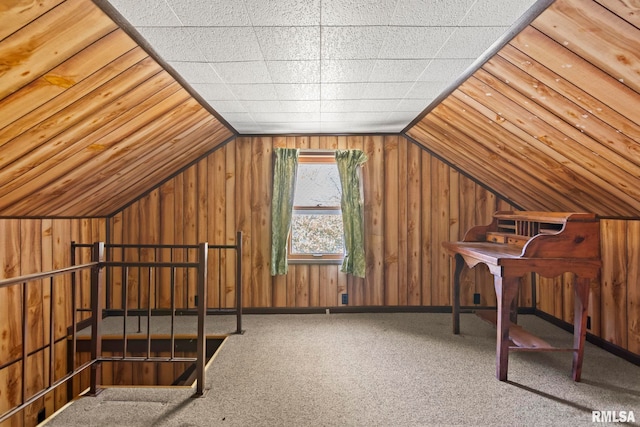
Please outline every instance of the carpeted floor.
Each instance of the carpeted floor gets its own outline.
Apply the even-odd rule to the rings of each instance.
[[[571,380],[571,353],[511,353],[508,382],[499,382],[495,377],[495,329],[471,314],[462,315],[460,336],[451,335],[451,316],[447,314],[403,313],[371,314],[283,315],[249,315],[244,318],[245,335],[230,335],[207,370],[207,395],[193,399],[193,389],[109,388],[96,397],[81,397],[46,423],[47,427],[100,426],[151,426],[174,427],[201,426],[430,426],[457,425],[480,426],[582,426],[605,425],[592,422],[592,411],[632,411],[640,426],[640,368],[587,343],[581,383]],[[552,344],[570,348],[572,335],[534,316],[520,316],[519,323]],[[206,333],[227,333],[236,329],[233,316],[210,316]],[[186,318],[179,332],[192,330],[195,319]],[[162,329],[162,320],[154,318],[154,328]]]

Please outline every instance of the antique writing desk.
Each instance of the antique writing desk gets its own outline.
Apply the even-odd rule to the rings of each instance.
[[[442,242],[444,246],[455,260],[455,268],[453,284],[453,334],[459,334],[460,295],[460,275],[465,262],[470,268],[482,262],[486,264],[493,275],[497,301],[497,311],[495,318],[497,325],[496,364],[496,375],[499,380],[506,382],[509,350],[541,351],[573,351],[573,380],[580,381],[585,337],[590,281],[598,278],[601,264],[599,222],[595,214],[583,213],[509,211],[495,212],[491,225],[471,227],[461,242]],[[516,325],[517,294],[521,277],[532,272],[547,277],[554,277],[566,272],[575,272],[574,291],[574,330],[573,349],[557,349],[527,333]]]

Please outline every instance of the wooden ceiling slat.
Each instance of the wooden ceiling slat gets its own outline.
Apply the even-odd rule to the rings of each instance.
[[[536,194],[545,193],[545,210],[556,210],[565,205],[573,189],[548,176],[550,169],[558,170],[564,169],[561,164],[550,165],[548,158],[509,132],[502,126],[504,119],[500,117],[486,117],[487,110],[459,92],[454,92],[453,96],[448,97],[434,112],[437,117],[443,112],[449,113],[442,120],[449,120],[452,127],[459,127],[479,145],[485,147],[489,152],[488,157],[497,159],[501,161],[491,162],[484,175],[505,171],[510,171],[505,177],[512,184],[526,183],[527,188]],[[464,121],[453,121],[448,118],[456,115],[461,115],[465,117]],[[528,164],[527,168],[520,167],[523,162]]]
[[[478,151],[471,145],[467,147],[463,147],[457,143],[452,143],[453,139],[450,136],[450,131],[446,122],[443,124],[444,128],[433,121],[438,120],[435,115],[429,114],[409,130],[410,134],[408,134],[415,142],[434,152],[437,152],[439,156],[450,162],[473,176],[485,178],[485,173],[488,169],[488,164],[475,155]],[[486,180],[482,180],[483,183],[497,192],[500,191],[494,186],[498,185],[503,192],[498,192],[501,196],[509,198],[515,198],[519,200],[524,200],[529,204],[537,202],[523,190],[515,186],[499,186],[504,181],[502,177],[495,175],[488,175]]]
[[[478,126],[482,127],[483,119],[490,126],[499,129],[504,129],[504,133],[496,131],[493,132],[495,144],[508,145],[524,159],[515,163],[521,167],[526,164],[528,168],[533,168],[540,179],[548,183],[549,189],[536,193],[539,195],[544,194],[545,199],[554,200],[553,192],[565,195],[564,200],[559,201],[546,210],[557,211],[590,211],[599,204],[598,196],[590,193],[590,181],[576,174],[562,158],[559,160],[548,155],[545,150],[540,150],[538,140],[524,131],[516,124],[512,123],[499,114],[493,109],[491,104],[485,105],[475,99],[459,91],[455,91],[453,95],[465,105],[482,116],[477,119]],[[507,181],[502,185],[528,185],[528,183]],[[500,176],[500,169],[492,169],[484,172]],[[534,206],[522,205],[524,209],[535,210]]]
[[[621,18],[638,28],[640,28],[640,2],[637,0],[595,0],[601,5],[614,13]]]
[[[155,121],[169,113],[189,99],[185,91],[181,90],[169,94],[161,99],[154,99],[154,105],[130,123],[124,123],[122,127],[89,145],[83,149],[82,153],[70,159],[71,163],[57,171],[53,170],[41,179],[49,178],[46,186],[37,186],[38,182],[30,183],[27,188],[29,191],[22,194],[17,193],[11,196],[16,199],[9,203],[4,200],[7,196],[1,197],[0,202],[5,210],[11,207],[29,207],[33,209],[48,203],[62,203],[66,196],[77,196],[80,192],[73,190],[77,185],[85,185],[89,182],[100,181],[96,177],[106,169],[121,166],[118,162],[108,157],[125,156],[127,151],[131,149],[132,141],[137,141],[136,134],[141,129],[152,128]],[[87,175],[82,180],[82,174]],[[67,194],[67,190],[72,194]]]
[[[158,119],[113,146],[98,152],[88,161],[81,164],[75,169],[49,185],[43,190],[30,194],[25,198],[13,204],[10,208],[22,209],[29,208],[37,212],[39,207],[45,205],[54,208],[62,206],[85,193],[92,194],[99,194],[99,189],[115,180],[115,185],[112,190],[123,184],[116,179],[121,169],[128,167],[136,162],[136,156],[140,151],[149,150],[156,144],[164,142],[169,134],[190,125],[193,120],[202,120],[208,113],[203,109],[192,99],[188,99],[180,105],[171,109]],[[179,97],[183,93],[176,93],[175,97]],[[174,120],[177,116],[181,120]]]
[[[500,85],[495,79],[479,71],[460,87],[462,91],[485,105],[489,104],[509,121],[519,127],[531,137],[532,144],[555,160],[567,164],[575,174],[590,181],[593,186],[592,192],[598,190],[602,200],[609,200],[616,206],[623,210],[622,215],[630,215],[640,207],[640,199],[634,201],[621,190],[609,174],[615,168],[605,160],[588,152],[579,144],[570,138],[566,133],[580,132],[574,129],[564,129],[565,133],[548,124],[555,119],[547,117],[549,113],[541,107],[536,107],[535,104],[505,85]],[[478,80],[477,76],[482,76],[489,79],[494,87],[489,86],[485,81]],[[629,200],[629,205],[620,206],[620,200]],[[546,122],[539,117],[546,117]]]
[[[528,27],[511,41],[512,45],[563,78],[582,88],[588,88],[588,92],[594,97],[638,125],[640,121],[640,109],[637,108],[638,94],[614,78],[604,73],[599,69],[570,51],[535,29]]]
[[[539,139],[553,147],[561,141],[562,151],[571,161],[585,169],[585,173],[591,176],[600,178],[603,185],[607,183],[608,191],[619,195],[623,201],[631,197],[637,199],[636,207],[640,208],[640,173],[634,174],[639,169],[634,163],[618,156],[612,156],[609,150],[603,150],[603,146],[591,138],[581,129],[558,118],[545,104],[539,104],[535,98],[531,100],[514,89],[513,85],[509,85],[482,69],[473,75],[494,90],[523,107],[520,111],[526,111],[533,115],[531,119],[525,122],[532,135],[536,135]]]
[[[438,116],[430,113],[407,133],[416,142],[428,149],[439,154],[443,158],[468,173],[476,177],[482,177],[482,182],[488,186],[498,191],[495,186],[504,180],[504,176],[487,174],[485,172],[492,169],[492,163],[494,159],[493,153],[485,147],[476,144],[474,140],[451,126],[451,122]],[[519,199],[529,200],[529,196],[519,188],[514,186],[506,187],[502,185],[501,190],[507,191],[499,193],[505,197],[515,197]],[[441,107],[440,104],[432,113]]]
[[[632,141],[632,144],[625,147],[625,143],[618,148],[618,144],[611,144],[613,149],[623,156],[627,155],[636,161],[640,158],[636,141],[640,141],[640,129],[633,122],[587,92],[563,78],[534,60],[513,46],[507,46],[500,52],[499,56],[550,88],[560,94],[585,111],[590,115],[594,115],[607,124],[622,138],[625,136]],[[576,113],[575,119],[580,122],[584,121],[582,115]]]
[[[560,2],[556,2],[544,12],[544,19],[533,22],[533,26],[543,32],[568,49],[640,93],[640,30],[632,25],[618,18],[593,1],[575,0],[564,0]]]
[[[102,204],[92,206],[91,198],[74,199],[60,208],[65,211],[88,210],[93,214],[108,215],[122,207],[122,200],[133,200],[156,186],[166,178],[177,171],[185,165],[211,151],[215,146],[215,142],[225,141],[224,135],[228,135],[228,130],[221,125],[214,127],[209,123],[202,122],[194,124],[188,128],[192,139],[196,142],[178,151],[179,156],[168,158],[162,163],[154,162],[148,159],[139,163],[137,168],[124,171],[118,171],[118,178],[97,189],[95,195],[101,198]],[[141,177],[137,174],[136,169],[141,167],[148,167],[148,173]],[[121,183],[126,183],[126,188],[122,188]]]
[[[489,72],[495,77],[504,82],[508,82],[509,86],[515,89],[532,100],[541,104],[550,112],[561,119],[573,129],[578,129],[589,138],[580,139],[580,143],[593,153],[605,158],[614,165],[635,176],[640,176],[640,153],[635,153],[629,149],[638,144],[599,119],[597,115],[574,104],[562,93],[556,92],[539,80],[526,74],[506,60],[496,56],[482,68]]]
[[[212,150],[220,143],[225,141],[232,136],[228,129],[216,120],[209,123],[196,123],[189,131],[188,138],[196,142],[187,148],[176,153],[176,155],[169,158],[167,163],[161,165],[149,158],[140,166],[148,170],[148,174],[141,180],[137,180],[135,170],[131,170],[121,177],[121,181],[133,184],[124,191],[119,193],[113,192],[109,200],[104,205],[99,207],[102,214],[110,214],[123,207],[122,200],[133,200],[147,189],[156,187],[168,176],[170,176],[184,166],[205,155]]]
[[[35,150],[42,154],[41,159],[52,153],[61,149],[60,140],[56,145],[48,142],[62,133],[70,127],[83,123],[104,122],[109,118],[101,116],[101,112],[107,104],[124,95],[152,76],[159,73],[162,69],[152,59],[147,58],[131,67],[118,76],[92,91],[85,94],[81,99],[56,113],[32,128],[2,145],[2,156],[0,160],[0,168],[5,168],[8,164],[28,155]],[[73,144],[74,140],[67,140],[64,144]],[[6,179],[1,170],[0,175]],[[97,127],[98,123],[92,125]],[[4,182],[1,177],[0,182]]]
[[[93,70],[91,75],[67,88],[62,87],[55,84],[51,84],[46,80],[51,74],[44,76],[15,94],[21,94],[25,99],[17,102],[7,102],[4,107],[0,106],[0,113],[6,113],[0,120],[1,121],[15,120],[5,127],[0,134],[0,146],[19,135],[27,131],[63,109],[68,107],[82,98],[92,91],[109,81],[124,71],[147,57],[146,53],[138,47],[127,52],[111,61],[100,64]],[[56,86],[58,89],[49,89]],[[45,95],[54,95],[49,98]]]
[[[132,132],[130,128],[142,125],[128,123],[137,119],[137,123],[151,114],[147,111],[156,104],[161,103],[169,96],[177,91],[180,87],[166,72],[162,72],[145,82],[134,90],[127,93],[104,108],[101,116],[110,118],[106,124],[98,127],[92,126],[88,131],[81,126],[69,128],[52,141],[47,147],[62,147],[54,152],[52,149],[36,161],[32,158],[37,154],[32,152],[14,162],[14,167],[25,172],[13,178],[0,188],[0,209],[49,184],[67,173],[116,142],[118,136],[108,135],[122,127],[127,130],[120,137]],[[72,144],[62,144],[64,139],[76,141]],[[88,124],[95,125],[94,121],[87,119]],[[107,136],[111,141],[105,141]],[[0,170],[0,180],[3,174]]]
[[[29,25],[14,33],[0,42],[0,98],[7,96],[50,70],[77,53],[89,44],[99,39],[115,29],[116,25],[98,8],[93,3],[82,0],[67,0],[34,21]]]
[[[42,0],[29,2],[4,0],[0,4],[0,41],[38,17],[61,3],[64,0]]]

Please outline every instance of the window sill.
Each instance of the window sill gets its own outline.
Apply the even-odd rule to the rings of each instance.
[[[312,259],[288,259],[288,264],[300,264],[319,265],[317,264],[326,265],[340,265],[343,263],[343,259],[324,259],[319,257]]]

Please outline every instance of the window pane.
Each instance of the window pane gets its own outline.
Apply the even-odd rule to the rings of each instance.
[[[298,167],[294,200],[294,206],[340,206],[341,188],[338,169],[335,163],[329,164],[300,163]]]
[[[292,220],[291,249],[292,254],[344,254],[342,217],[340,213],[332,213],[328,214],[316,213],[298,213],[294,211]]]

